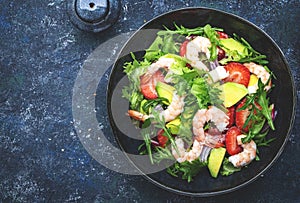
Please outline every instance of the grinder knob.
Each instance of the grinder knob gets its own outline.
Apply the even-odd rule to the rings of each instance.
[[[120,13],[120,0],[70,0],[67,5],[68,14],[72,23],[77,27],[82,30],[93,32],[99,32],[104,30],[108,28],[117,21]]]

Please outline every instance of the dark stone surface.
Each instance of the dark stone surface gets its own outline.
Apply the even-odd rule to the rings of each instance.
[[[120,18],[114,26],[101,33],[87,33],[79,30],[70,23],[66,10],[66,1],[60,0],[38,1],[16,1],[0,0],[0,125],[0,202],[101,202],[105,201],[148,202],[156,201],[161,202],[171,201],[178,202],[202,201],[209,202],[242,202],[300,202],[299,183],[300,182],[299,159],[300,109],[297,108],[295,124],[288,142],[282,154],[270,170],[257,180],[249,185],[235,192],[217,197],[201,198],[193,198],[173,194],[156,187],[140,176],[132,176],[120,174],[107,169],[94,160],[86,151],[79,140],[73,125],[72,110],[72,90],[77,74],[85,60],[93,50],[107,40],[116,35],[135,30],[145,22],[158,15],[167,11],[188,6],[201,6],[214,8],[236,14],[250,21],[268,33],[280,47],[287,58],[294,77],[298,100],[300,95],[300,58],[300,41],[299,37],[300,5],[299,0],[279,0],[257,1],[252,0],[200,1],[179,1],[163,0],[140,1],[126,0],[122,1],[122,9]],[[107,119],[105,109],[99,109],[98,116],[108,137],[113,142],[111,131]],[[101,80],[103,85],[107,85],[107,76]],[[105,100],[105,89],[99,92]]]

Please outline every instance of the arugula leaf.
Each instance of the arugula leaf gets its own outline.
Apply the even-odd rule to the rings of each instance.
[[[207,84],[204,78],[196,78],[193,82],[192,89],[191,87],[191,92],[197,99],[200,110],[201,109],[207,108],[210,101],[208,89]]]
[[[275,130],[275,127],[272,119],[270,107],[269,109],[269,99],[267,97],[267,93],[264,89],[264,85],[260,79],[258,81],[258,88],[257,92],[258,96],[258,103],[262,108],[261,112],[265,117],[266,118],[269,125],[272,130]]]
[[[130,82],[129,86],[125,86],[122,90],[122,96],[127,99],[129,100],[131,109],[135,110],[139,110],[140,103],[143,99],[143,96],[140,91],[140,76],[144,74],[147,70],[150,63],[146,60],[142,61],[138,61],[133,53],[131,53],[132,61],[130,62],[126,62],[123,67],[126,74]]]
[[[151,113],[151,109],[155,107],[160,104],[160,105],[164,105],[163,101],[164,102],[168,102],[168,100],[167,99],[162,97],[158,97],[157,99],[149,100],[146,101],[142,106],[143,111],[148,114]]]
[[[224,40],[221,40],[221,47],[226,50],[226,53],[227,57],[218,62],[222,63],[220,64],[225,64],[232,61],[239,62],[239,63],[254,62],[259,64],[262,65],[268,64],[268,60],[266,60],[266,56],[253,49],[249,43],[243,38],[240,37],[235,34],[233,34],[233,38],[229,38]],[[224,42],[223,41],[227,42],[225,46],[222,42]],[[230,44],[227,43],[231,42]]]
[[[179,155],[178,149],[173,136],[171,134],[170,130],[166,127],[164,117],[159,114],[159,112],[155,111],[153,111],[152,114],[154,117],[152,123],[156,124],[154,126],[159,129],[163,129],[164,131],[164,135],[166,135],[171,144]]]
[[[244,38],[240,37],[236,34],[234,33],[233,35],[234,39],[238,41],[242,44],[247,48],[249,54],[247,55],[243,58],[237,61],[238,62],[242,63],[251,62],[255,62],[261,65],[263,65],[268,64],[268,60],[265,60],[267,57],[264,55],[260,53],[253,48],[252,47]]]
[[[155,133],[155,131],[151,130],[151,128],[150,127],[146,127],[141,129],[141,134],[144,140],[146,148],[147,153],[149,156],[150,162],[153,164],[154,163],[152,155],[151,140],[151,136],[152,138]]]
[[[195,159],[195,160],[191,162],[187,161],[181,163],[177,162],[167,170],[168,173],[173,176],[178,177],[178,175],[181,175],[183,180],[188,180],[186,181],[191,182],[196,175],[200,172],[203,167],[207,166],[207,162],[202,162],[198,159]]]
[[[193,80],[192,88],[191,89],[191,93],[197,98],[198,104],[200,109],[206,108],[210,105],[221,106],[223,102],[220,98],[221,91],[220,88],[217,88],[218,84],[218,83],[213,84],[209,84],[206,79],[202,77],[203,78],[197,78]]]
[[[269,143],[274,142],[272,141],[276,140],[276,138],[273,138],[269,139],[264,139],[257,144],[257,146],[269,146]]]
[[[175,29],[176,30],[171,30],[164,26],[165,30],[162,30],[157,33],[159,35],[172,34],[176,34],[189,36],[194,35],[203,35],[204,31],[203,27],[189,28],[187,28],[181,25],[182,26],[179,26],[174,23]]]
[[[180,46],[181,42],[185,39],[184,37],[175,33],[169,33],[167,32],[163,33],[160,31],[156,34],[158,35],[151,45],[150,46],[146,51],[144,58],[149,61],[153,61],[156,60],[162,56],[169,53],[170,54],[177,54],[179,51]]]
[[[167,147],[162,147],[156,146],[158,147],[155,147],[156,152],[153,155],[154,161],[155,163],[159,163],[163,160],[175,160],[174,156],[172,155],[171,150]]]
[[[156,38],[150,46],[146,51],[145,55],[144,56],[145,59],[149,61],[153,61],[157,59],[163,55],[165,54],[161,51],[161,46],[164,44],[163,39],[162,37],[158,36]]]
[[[150,65],[151,64],[150,62],[146,60],[142,61],[138,61],[135,56],[134,53],[130,52],[132,60],[131,62],[125,62],[123,68],[124,68],[124,72],[128,75],[131,75],[133,71],[142,67],[146,67]]]
[[[251,126],[249,128],[249,132],[247,133],[245,138],[241,138],[243,143],[249,142],[251,139],[255,140],[256,144],[259,146],[266,146],[269,142],[266,138],[267,132],[261,132],[264,127],[266,122],[268,123],[269,127],[273,130],[275,130],[275,128],[272,117],[271,113],[272,111],[271,105],[269,105],[269,100],[267,96],[267,92],[265,90],[265,86],[261,81],[259,78],[258,83],[258,90],[253,94],[249,95],[246,97],[246,101],[243,107],[237,109],[237,112],[243,110],[248,109],[250,112],[245,122],[244,127],[248,125],[250,122]]]
[[[170,71],[171,69],[172,74],[174,74],[181,75],[185,73],[191,72],[194,71],[185,66],[188,62],[187,59],[178,55],[172,54],[167,54],[163,56],[160,58],[164,58],[173,59],[174,61],[169,68]]]
[[[218,51],[217,52],[217,47],[219,44],[219,38],[217,37],[218,35],[215,29],[214,29],[208,24],[204,26],[204,32],[209,39],[211,43],[211,47],[209,48],[210,52],[210,60],[213,61],[217,59]]]
[[[226,176],[228,176],[232,174],[241,170],[241,168],[238,168],[234,167],[232,163],[230,162],[229,162],[228,158],[225,157],[223,161],[221,171],[220,170],[221,175]]]
[[[192,122],[193,118],[195,114],[198,109],[198,104],[194,101],[196,101],[196,99],[193,95],[189,94],[185,97],[185,104],[184,109],[180,116],[181,124],[179,128],[179,132],[177,136],[181,138],[186,143],[187,143],[189,147],[192,144],[193,140],[192,141],[193,135],[193,134],[191,130]]]
[[[205,33],[205,28],[200,26],[195,28],[187,28],[181,25],[182,26],[178,26],[178,25],[174,23],[175,29],[173,30],[171,30],[164,26],[165,28],[165,30],[160,31],[159,30],[158,35],[171,34],[176,34],[188,36],[194,35],[198,35],[203,36]],[[212,30],[219,31],[223,31],[223,29],[219,28],[212,28]]]

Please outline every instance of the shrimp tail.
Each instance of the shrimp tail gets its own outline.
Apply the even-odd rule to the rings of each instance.
[[[127,115],[136,120],[141,121],[143,122],[149,118],[151,117],[148,115],[146,115],[140,112],[133,110],[128,110]]]

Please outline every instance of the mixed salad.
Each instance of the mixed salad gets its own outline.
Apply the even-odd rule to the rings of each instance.
[[[268,97],[273,85],[271,80],[274,76],[267,66],[268,62],[265,55],[258,52],[243,38],[235,34],[231,36],[222,29],[213,27],[208,24],[203,27],[188,28],[174,24],[176,29],[172,30],[167,28],[158,32],[157,36],[151,45],[145,52],[141,60],[136,59],[135,54],[131,53],[132,61],[124,63],[124,71],[128,76],[130,84],[123,89],[123,97],[129,100],[130,105],[128,114],[136,125],[141,128],[141,135],[144,141],[138,149],[141,154],[148,154],[151,163],[156,164],[164,160],[173,160],[174,164],[166,171],[176,177],[180,176],[190,182],[200,171],[204,167],[208,167],[211,176],[215,178],[220,174],[226,176],[241,170],[254,160],[259,160],[259,152],[258,147],[267,146],[274,138],[267,138],[269,129],[275,130],[273,122],[276,112]]]

